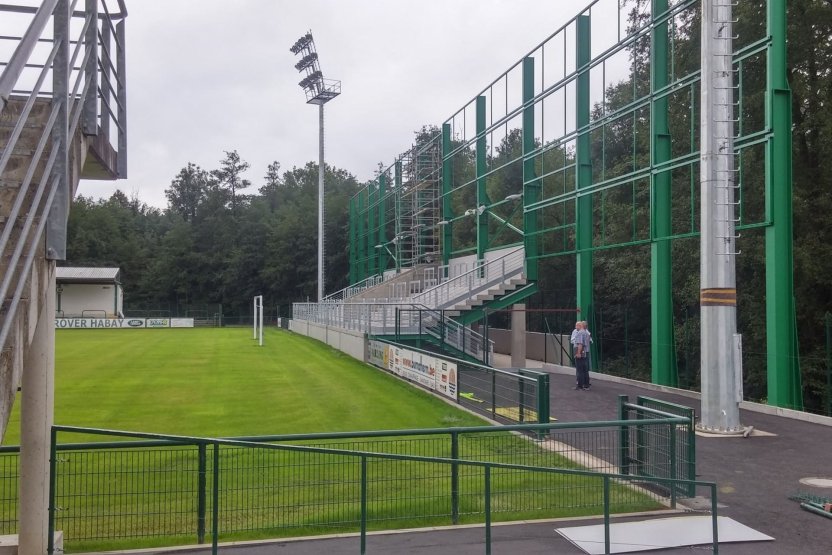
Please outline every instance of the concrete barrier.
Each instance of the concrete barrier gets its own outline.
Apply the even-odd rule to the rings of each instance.
[[[294,332],[317,340],[343,352],[354,358],[363,362],[367,362],[367,339],[365,334],[360,332],[293,319],[289,324],[289,329]]]

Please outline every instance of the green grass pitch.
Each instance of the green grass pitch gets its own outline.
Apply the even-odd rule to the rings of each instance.
[[[55,424],[213,437],[481,425],[485,422],[405,383],[314,340],[280,330],[267,329],[262,348],[253,339],[250,328],[198,329],[84,330],[57,330],[56,342]],[[15,406],[3,444],[11,445],[19,443],[19,402]],[[80,437],[66,437],[59,441],[80,441]]]

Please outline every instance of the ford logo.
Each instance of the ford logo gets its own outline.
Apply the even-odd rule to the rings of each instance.
[[[142,320],[132,319],[134,320],[130,320],[127,322],[128,326],[135,327],[140,327],[144,325],[144,324],[143,320]]]

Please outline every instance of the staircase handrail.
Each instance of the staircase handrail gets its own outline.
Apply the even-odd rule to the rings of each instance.
[[[5,70],[0,75],[0,98],[2,102],[0,109],[1,115],[9,100],[15,85],[18,81],[43,33],[56,7],[58,0],[46,0],[36,10],[36,14],[11,56]]]
[[[494,341],[489,339],[447,316],[443,312],[418,303],[376,302],[322,302],[320,303],[293,303],[293,319],[344,328],[372,334],[374,329],[391,330],[395,329],[395,324],[385,318],[395,317],[396,309],[423,313],[430,315],[457,334],[461,339],[457,345],[449,341],[447,333],[444,339],[445,343],[467,354],[472,354],[465,346],[483,345],[481,352],[481,360],[487,361],[493,352]],[[373,309],[382,311],[381,321],[374,324]],[[359,313],[350,313],[350,308],[357,308]]]
[[[321,301],[339,301],[344,300],[380,283],[384,280],[384,276],[374,275],[366,278],[356,283],[343,288],[340,290],[325,296]]]
[[[525,247],[519,247],[498,258],[491,260],[477,261],[474,268],[464,273],[444,281],[412,297],[413,302],[432,306],[436,309],[442,308],[460,295],[453,296],[453,291],[462,289],[469,290],[475,285],[485,285],[502,281],[515,274],[523,271],[525,264]]]
[[[11,248],[0,288],[0,300],[5,304],[0,323],[0,349],[5,349],[18,316],[18,309],[38,251],[43,248],[41,240],[47,225],[61,225],[65,230],[65,219],[58,215],[54,223],[50,214],[59,192],[65,197],[66,211],[72,193],[67,164],[58,157],[68,149],[83,115],[92,122],[93,135],[97,130],[98,106],[88,113],[90,94],[96,102],[102,95],[112,94],[112,90],[98,92],[98,69],[107,74],[113,67],[100,67],[103,62],[98,54],[102,49],[107,57],[106,44],[99,50],[99,22],[112,28],[112,20],[126,17],[125,0],[117,0],[120,11],[111,15],[107,9],[106,0],[102,1],[105,14],[98,15],[98,0],[89,11],[69,13],[69,5],[61,25],[69,32],[59,31],[59,14],[55,13],[60,0],[46,0],[37,8],[29,6],[0,5],[0,11],[35,14],[0,76],[0,115],[6,110],[18,83],[26,68],[41,68],[38,78],[26,97],[21,95],[22,108],[8,139],[0,152],[0,177],[4,173],[41,91],[46,75],[52,71],[53,79],[51,111],[29,161],[29,165],[16,193],[0,237],[0,258],[6,258],[6,251]],[[126,129],[126,112],[121,103],[124,97],[124,81],[116,75],[118,114],[115,123],[119,130],[119,156],[123,155],[123,133]],[[45,61],[38,63],[31,59],[38,42],[52,42],[52,48]],[[49,155],[32,198],[27,197],[40,164],[50,142]],[[116,34],[118,72],[123,71],[123,26]],[[56,30],[52,38],[44,37],[48,22],[54,16],[56,20]],[[66,18],[84,16],[84,25],[73,30]],[[101,109],[113,113],[106,100],[102,99]],[[76,65],[82,46],[86,49],[83,61]],[[13,229],[19,229],[19,235],[11,241]],[[75,40],[69,33],[78,34]],[[74,86],[70,83],[75,76]]]

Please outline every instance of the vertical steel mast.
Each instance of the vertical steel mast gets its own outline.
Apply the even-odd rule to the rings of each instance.
[[[701,208],[700,274],[702,415],[700,425],[705,430],[727,434],[743,432],[739,420],[739,403],[742,399],[741,343],[736,332],[736,275],[735,271],[736,241],[735,193],[738,186],[734,150],[734,94],[732,0],[702,0],[701,101],[701,146],[700,150]]]
[[[324,174],[325,170],[324,151],[324,104],[339,95],[341,91],[341,81],[325,79],[320,68],[319,60],[311,30],[298,39],[290,49],[292,53],[302,57],[295,67],[298,71],[304,74],[304,78],[299,82],[299,86],[304,90],[308,104],[317,104],[319,108],[319,164],[318,187],[318,255],[317,300],[321,301],[324,296],[325,287],[324,270],[325,237],[324,228],[325,215],[324,204]]]

